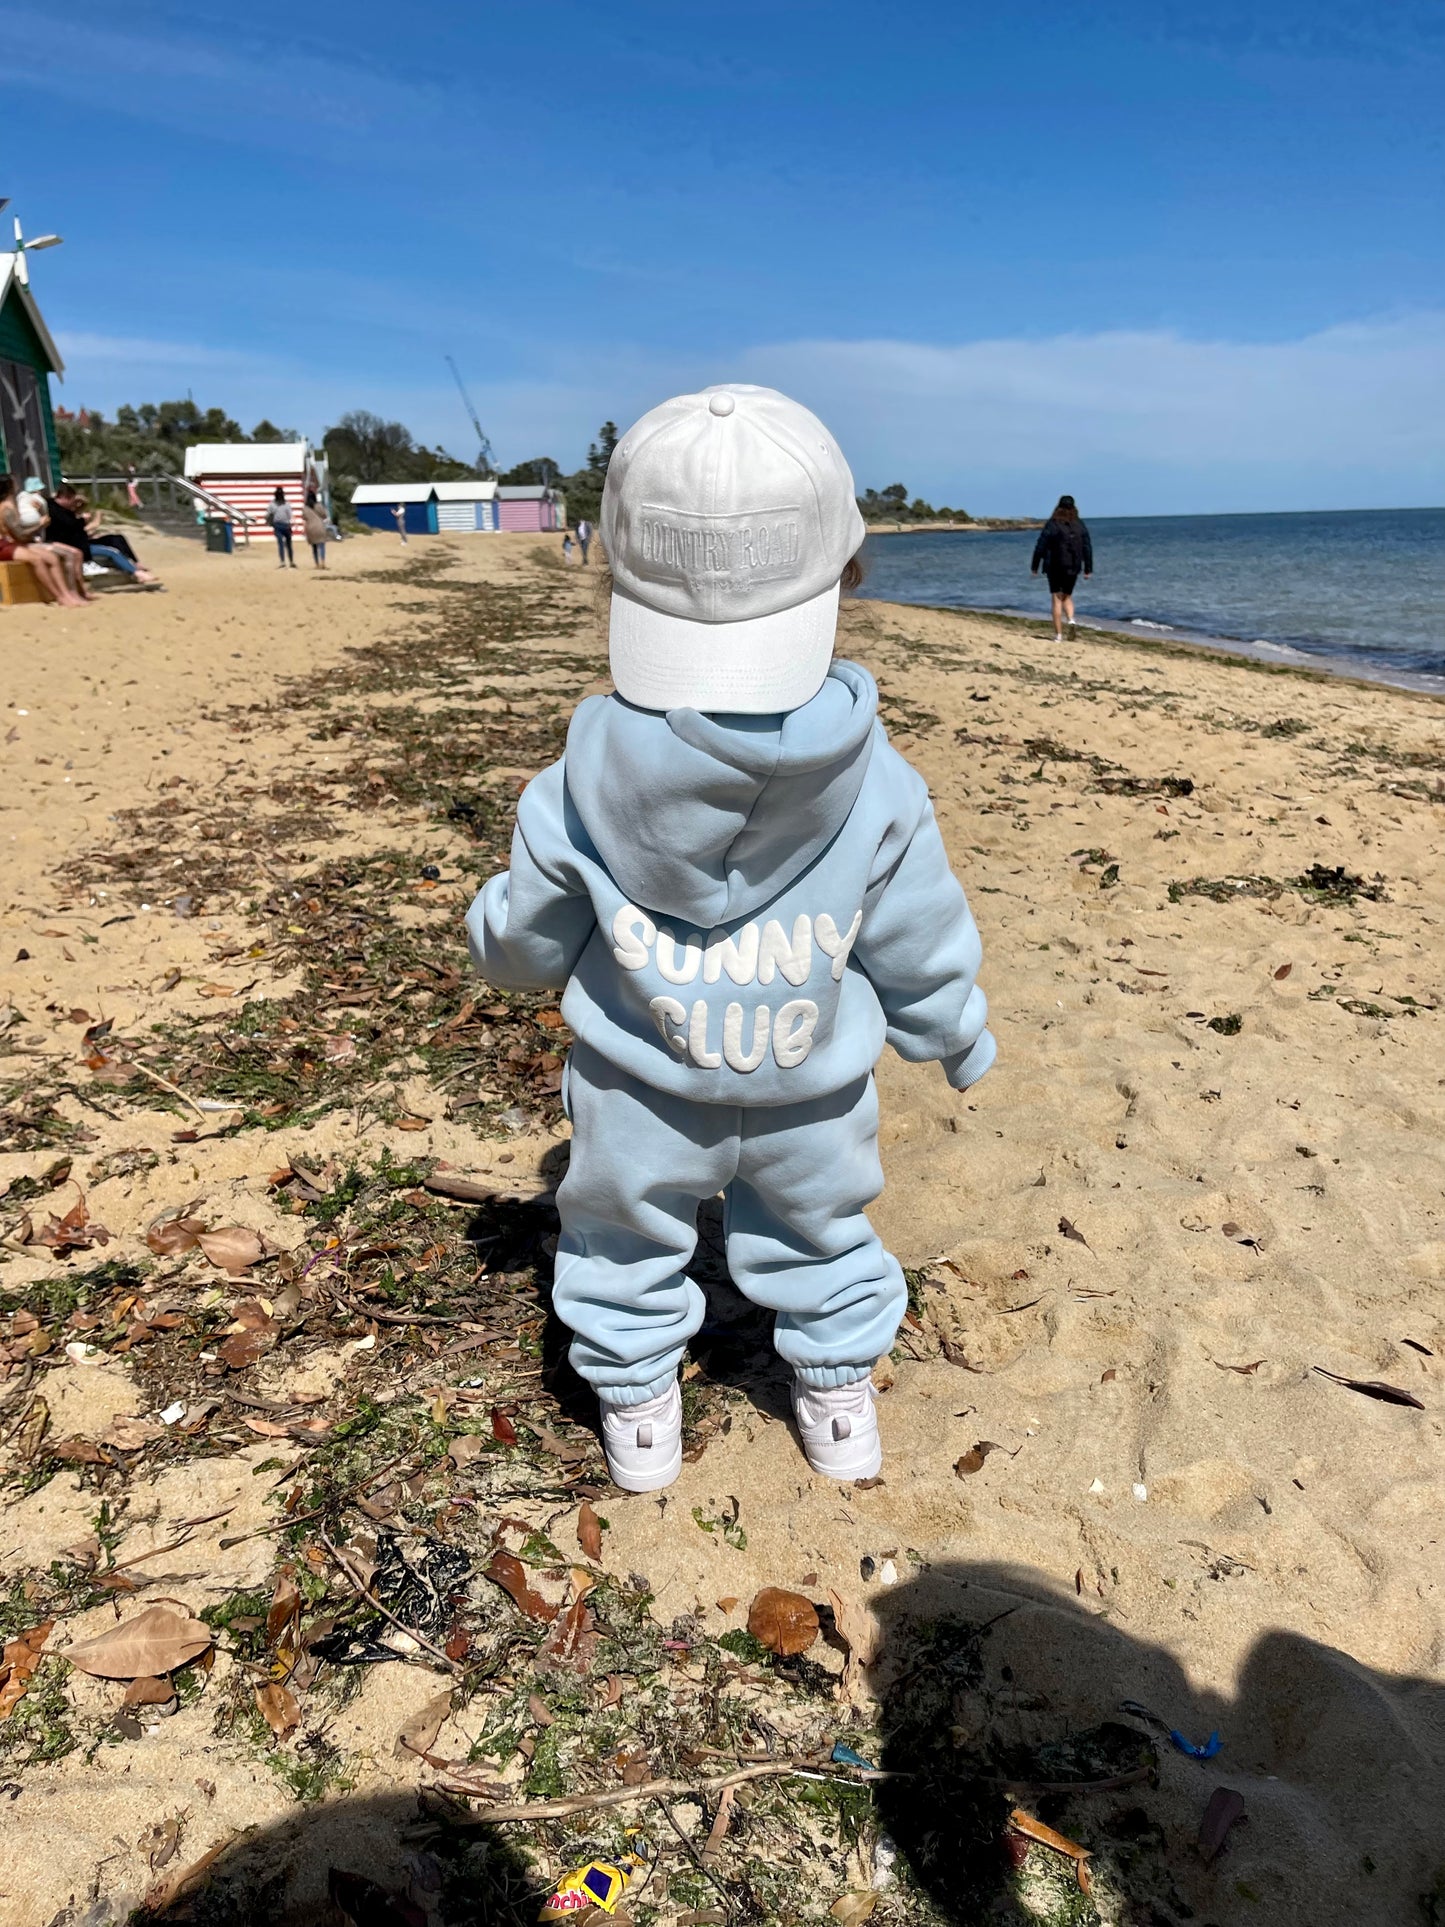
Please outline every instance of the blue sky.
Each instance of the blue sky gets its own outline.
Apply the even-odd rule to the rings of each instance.
[[[7,191],[30,231],[59,229],[66,247],[35,258],[33,284],[70,364],[61,400],[101,407],[192,392],[251,423],[264,413],[316,435],[346,407],[367,406],[467,454],[473,441],[442,357],[456,355],[502,461],[545,453],[572,467],[604,416],[625,422],[669,392],[729,378],[773,382],[817,408],[840,438],[861,486],[893,483],[985,513],[1036,512],[1067,486],[1092,514],[1416,504],[1445,498],[1445,263],[1440,214],[1445,176],[1445,15],[1435,3],[1242,0],[880,6],[833,0],[573,3],[526,9],[357,0],[331,13],[256,0],[240,12],[164,4],[71,5],[64,29],[0,0],[0,39],[19,50],[3,84]]]

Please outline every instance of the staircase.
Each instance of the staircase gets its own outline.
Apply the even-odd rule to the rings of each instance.
[[[265,524],[245,517],[218,498],[184,478],[172,475],[146,475],[133,478],[142,503],[139,512],[145,521],[162,533],[204,539],[204,515],[219,515],[238,525],[238,537],[243,526],[252,538],[270,533]],[[83,476],[68,475],[64,478],[95,501],[97,489],[115,489],[123,501],[131,477],[110,475]]]

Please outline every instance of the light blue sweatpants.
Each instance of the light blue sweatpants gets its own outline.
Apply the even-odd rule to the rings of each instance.
[[[753,1302],[776,1311],[776,1349],[806,1383],[825,1388],[862,1379],[891,1347],[907,1300],[902,1272],[863,1214],[884,1185],[877,1149],[877,1098],[871,1074],[828,1098],[791,1106],[745,1108],[688,1102],[643,1085],[579,1042],[568,1060],[566,1100],[574,1128],[570,1165],[557,1194],[562,1231],[555,1264],[554,1306],[574,1334],[570,1357],[579,1374],[612,1402],[631,1405],[661,1394],[675,1378],[687,1343],[704,1321],[705,1294],[684,1272],[695,1248],[697,1204],[722,1190],[728,1266],[736,1285]]]

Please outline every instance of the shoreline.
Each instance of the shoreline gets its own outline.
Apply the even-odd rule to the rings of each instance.
[[[1076,628],[1093,636],[1167,654],[1213,657],[1273,674],[1292,675],[1373,689],[1382,688],[1434,702],[1445,701],[1445,676],[1430,677],[1421,672],[1376,670],[1374,665],[1354,657],[1313,657],[1284,644],[1252,644],[1240,639],[1212,636],[1151,624],[1147,630],[1101,621],[1077,620]],[[978,618],[1027,628],[1048,628],[1048,613],[1035,615],[1015,609],[925,602],[907,602],[860,593],[857,600],[901,610],[925,610],[939,614]]]

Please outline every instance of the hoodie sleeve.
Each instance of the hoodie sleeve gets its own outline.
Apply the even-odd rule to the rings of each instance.
[[[596,927],[595,914],[566,831],[566,797],[562,762],[557,762],[530,783],[519,801],[511,852],[511,869],[491,877],[472,903],[466,918],[469,952],[479,973],[496,987],[513,990],[561,989],[568,981]]]
[[[853,958],[871,982],[885,1013],[888,1042],[908,1061],[939,1060],[950,1084],[961,1091],[980,1079],[993,1063],[997,1045],[986,1028],[987,1003],[975,980],[982,956],[981,941],[962,889],[952,873],[934,812],[922,781],[911,771],[922,805],[909,823],[898,824],[880,852],[880,871],[869,888]]]
[[[1086,524],[1081,524],[1082,549],[1084,572],[1087,576],[1093,573],[1093,554],[1091,536]]]

